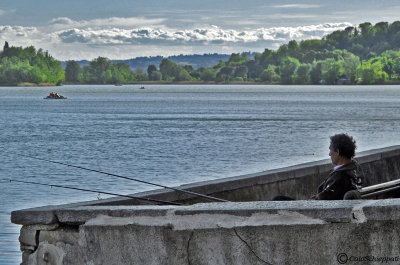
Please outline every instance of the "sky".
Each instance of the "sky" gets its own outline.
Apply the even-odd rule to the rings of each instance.
[[[300,0],[296,1],[280,0],[169,0],[58,0],[0,0],[0,48],[6,40],[12,46],[32,46],[48,51],[55,58],[61,60],[89,60],[101,56],[111,59],[127,59],[145,56],[167,56],[185,54],[219,53],[228,54],[248,51],[261,53],[265,49],[275,49],[293,39],[299,41],[304,39],[319,38],[334,31],[365,22],[377,23],[383,21],[391,23],[400,19],[400,0],[338,0],[334,1]]]

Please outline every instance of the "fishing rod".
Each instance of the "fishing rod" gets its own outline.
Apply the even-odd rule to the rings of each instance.
[[[78,188],[74,187],[59,185],[42,183],[29,181],[13,180],[10,179],[10,182],[14,182],[28,184],[38,185],[50,187],[54,187],[67,189],[74,190],[89,192],[100,194],[103,194],[116,196],[129,198],[134,199],[142,200],[166,204],[177,205],[182,205],[184,204],[173,202],[160,200],[147,198],[138,197],[129,195],[125,195],[107,192],[94,190]]]
[[[197,197],[205,198],[209,200],[212,200],[220,202],[228,202],[230,201],[211,196],[198,193],[173,187],[171,187],[146,181],[128,177],[123,176],[98,170],[91,169],[80,166],[73,165],[61,162],[50,160],[45,159],[31,156],[19,154],[19,156],[26,157],[33,159],[66,166],[80,169],[88,171],[93,172],[99,173],[105,175],[112,176],[123,179],[129,180],[146,184],[150,185],[164,188],[196,196]]]

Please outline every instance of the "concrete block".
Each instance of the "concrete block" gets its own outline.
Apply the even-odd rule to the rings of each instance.
[[[55,265],[65,265],[64,261],[63,260],[65,253],[62,249],[56,246],[46,243],[41,243],[38,248],[35,252],[26,257],[23,263],[25,265],[46,265],[50,264]],[[84,264],[82,263],[75,263],[78,264]]]
[[[79,232],[78,227],[64,227],[54,231],[41,231],[39,235],[39,242],[44,242],[55,245],[58,243],[67,244],[73,245],[77,243],[79,238]]]
[[[37,247],[38,243],[38,237],[37,239],[38,231],[47,231],[56,230],[59,226],[59,224],[53,224],[51,225],[26,225],[22,227],[20,231],[20,235],[19,239],[20,243],[26,246],[33,246]]]

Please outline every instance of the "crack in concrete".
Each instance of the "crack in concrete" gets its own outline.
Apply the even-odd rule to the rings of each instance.
[[[266,261],[259,257],[257,254],[252,248],[247,241],[244,240],[238,233],[234,227],[233,230],[238,238],[246,245],[257,259],[264,263],[269,265],[273,265],[273,264]]]
[[[188,241],[187,244],[187,256],[188,264],[191,265],[189,252],[190,242],[192,240],[194,233],[194,231],[192,231]]]
[[[357,205],[352,208],[351,219],[352,217],[351,222],[358,223],[363,223],[367,221],[367,217],[365,216],[364,209],[365,206],[369,206],[374,204],[377,202],[373,200],[372,200],[370,201],[363,202]]]
[[[35,234],[35,241],[36,245],[34,251],[36,251],[38,247],[40,242],[39,243],[40,235],[40,230],[37,230]]]

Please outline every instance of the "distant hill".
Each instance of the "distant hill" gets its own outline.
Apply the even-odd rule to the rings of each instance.
[[[218,64],[220,60],[224,61],[228,61],[231,55],[225,54],[216,54],[190,55],[181,55],[166,57],[166,58],[175,63],[182,66],[187,65],[191,65],[195,69],[202,67],[211,67]],[[123,60],[111,60],[112,63],[124,63],[129,65],[131,69],[135,70],[138,68],[142,68],[145,72],[150,64],[154,65],[158,68],[161,61],[164,57],[160,56],[156,56],[154,57],[139,57],[131,59]],[[90,61],[84,60],[76,61],[81,67],[84,66],[89,65]],[[256,53],[246,52],[249,58],[253,59]],[[63,69],[66,66],[66,62],[62,62]]]

